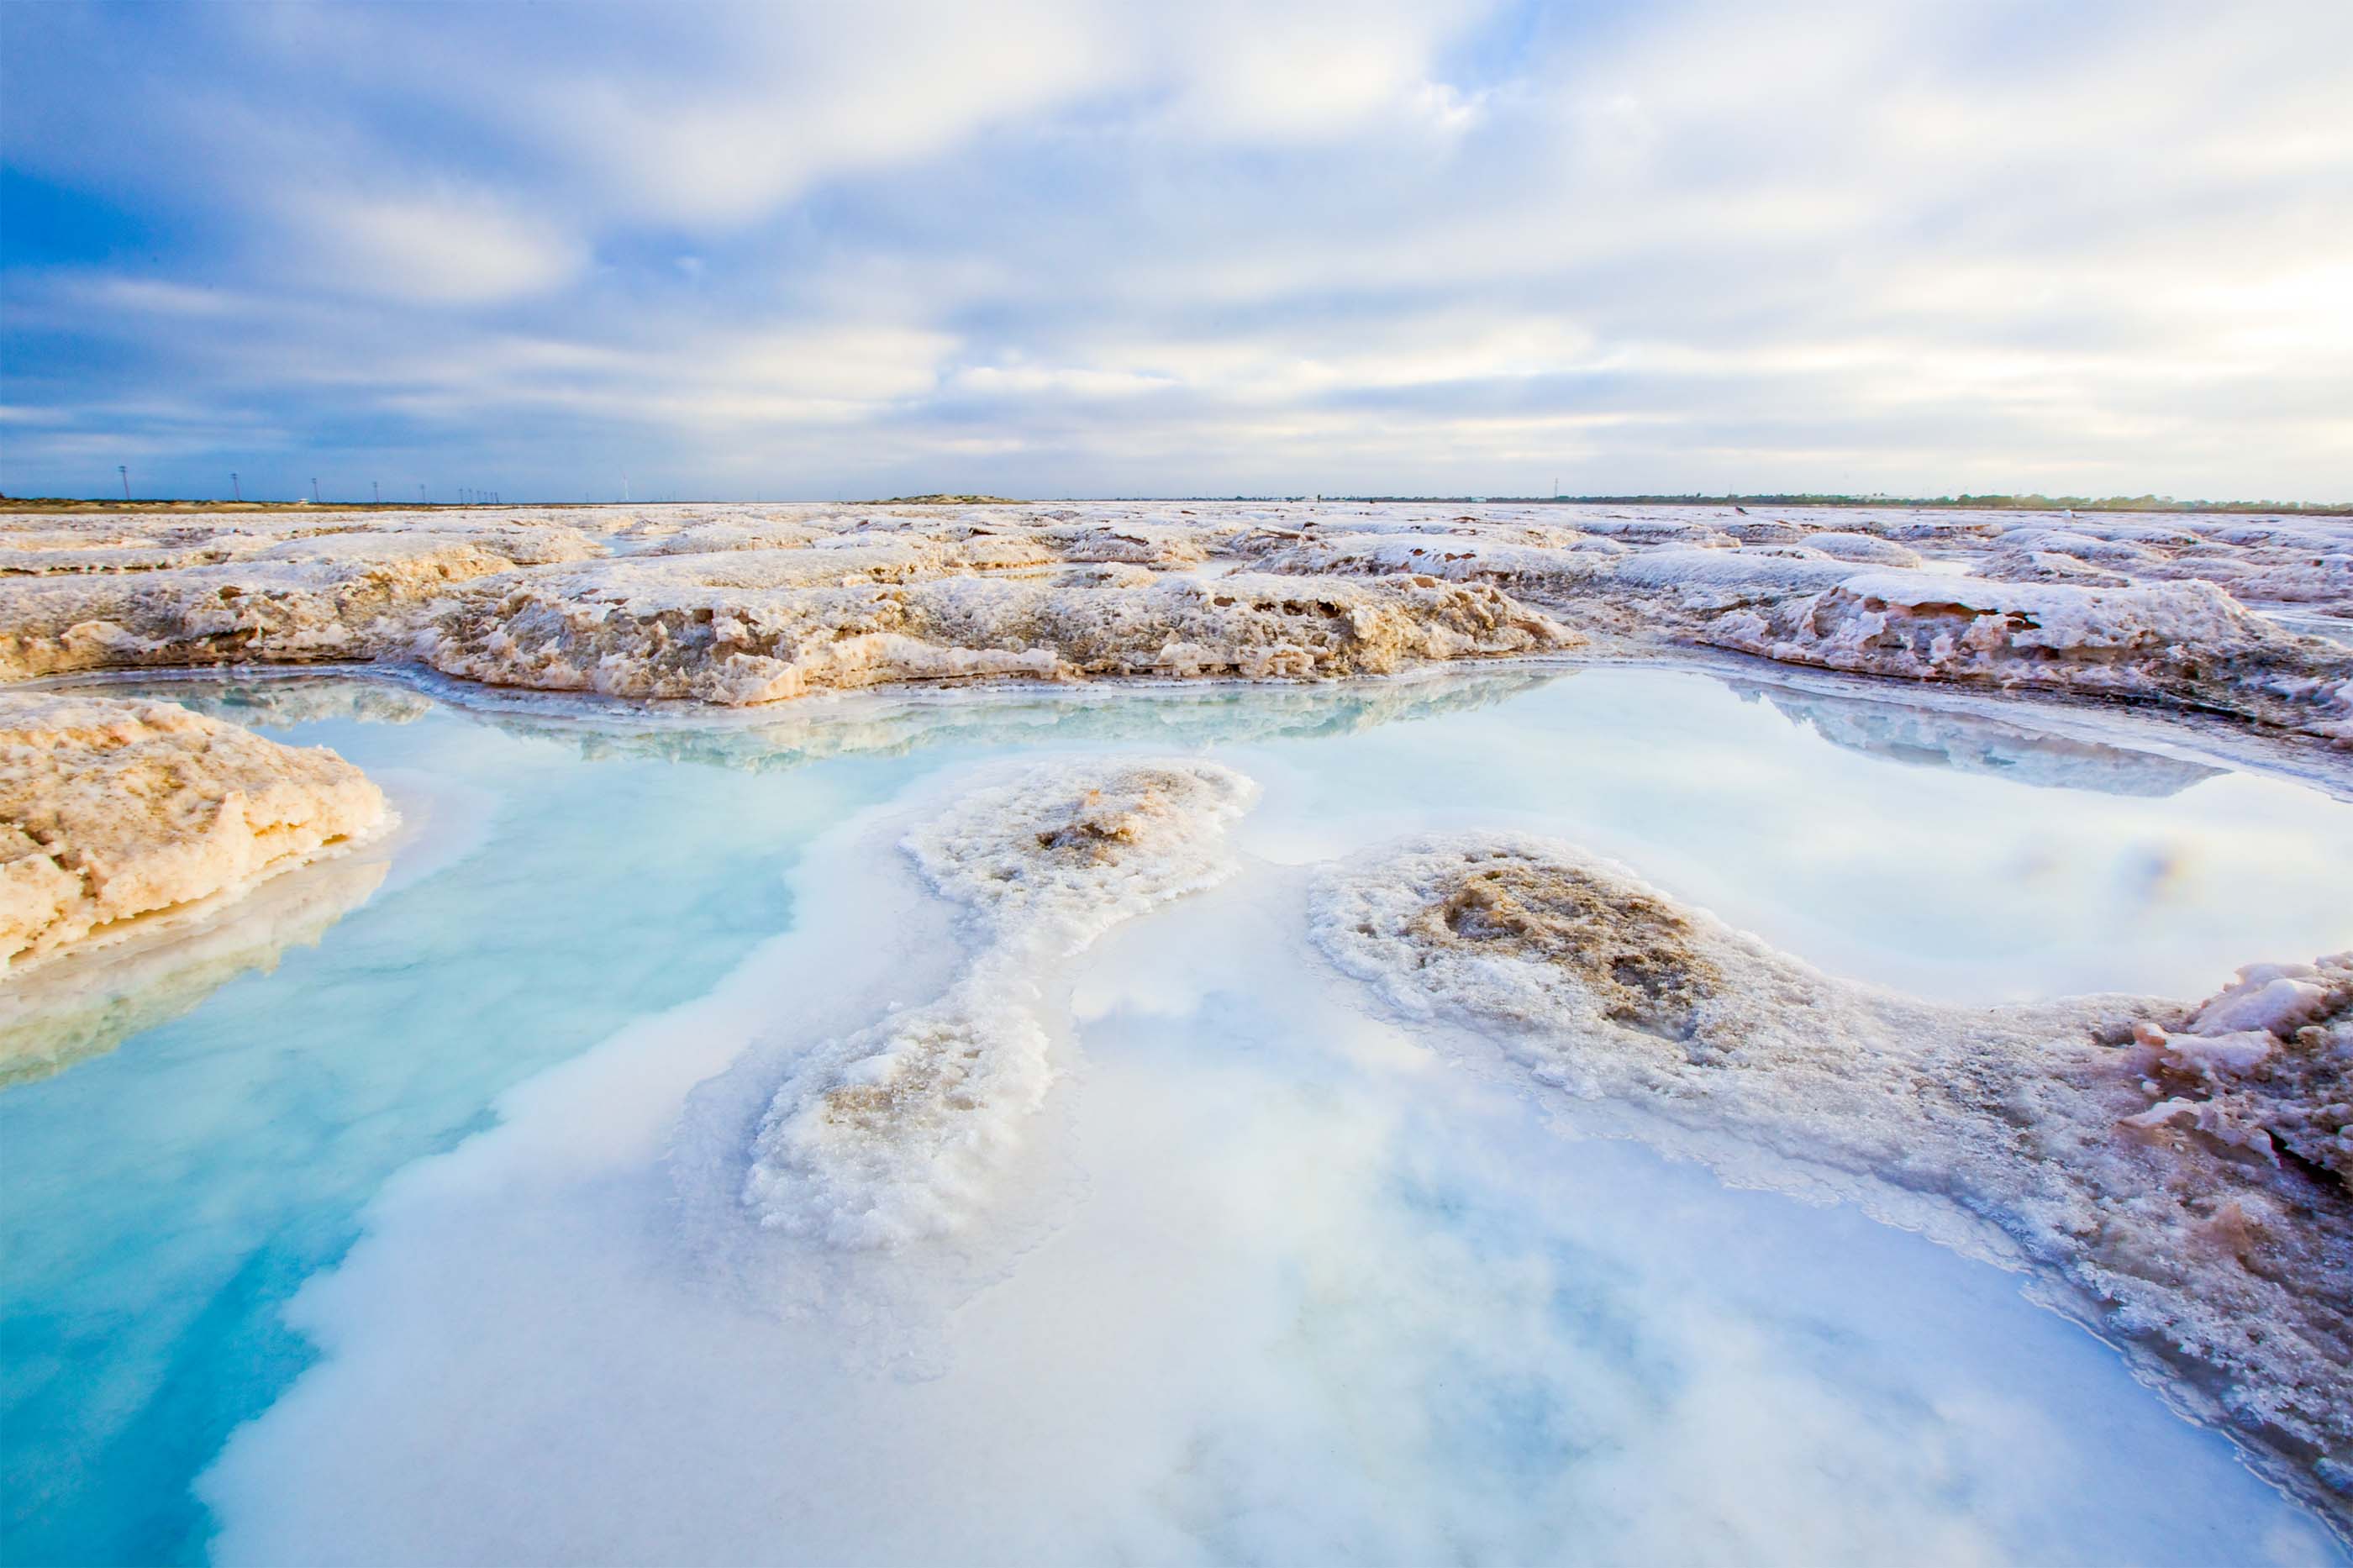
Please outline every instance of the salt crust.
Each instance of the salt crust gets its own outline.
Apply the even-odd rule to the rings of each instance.
[[[0,695],[0,963],[17,965],[70,947],[122,933],[133,920],[234,891],[385,825],[385,796],[358,770],[324,748],[290,748],[165,702],[77,696]]]
[[[2141,582],[2050,552],[1983,557],[2006,574],[2000,580],[1931,570],[1857,570],[1848,535],[1835,536],[1841,559],[1810,542],[1729,548],[1680,544],[1624,557],[1469,536],[1435,542],[1387,532],[1324,534],[1263,558],[1261,570],[1309,575],[1416,573],[1451,581],[1493,583],[1588,634],[1651,643],[1661,637],[1851,673],[2051,691],[2218,712],[2353,746],[2353,652],[2283,629],[2208,580]],[[2314,562],[2310,586],[2326,584],[2325,562]],[[2287,584],[2271,596],[2284,603],[2298,590]]]
[[[2054,692],[2213,711],[2353,746],[2353,649],[2285,630],[2267,613],[2353,616],[2353,526],[2331,520],[1840,510],[1097,502],[1073,506],[744,506],[371,513],[0,516],[0,679],[99,668],[248,661],[417,660],[463,679],[544,689],[747,705],[839,687],[1006,676],[1074,680],[1103,676],[1314,678],[1391,671],[1411,662],[1532,653],[1589,644],[1621,656],[1685,643],[1860,674]]]
[[[1491,587],[1407,583],[1305,584],[1257,575],[1103,587],[972,578],[783,588],[693,575],[649,580],[622,563],[596,581],[519,582],[502,597],[473,596],[447,612],[419,639],[420,657],[439,670],[488,683],[744,705],[889,682],[1016,677],[1070,680],[1099,676],[1303,678],[1391,672],[1415,661],[1532,652],[1574,645],[1576,636]]]
[[[1008,1156],[1053,1079],[1039,978],[1051,963],[1081,950],[1111,927],[1231,873],[1223,832],[1256,798],[1256,785],[1232,770],[1198,761],[1060,763],[1025,770],[1006,783],[973,790],[908,835],[902,847],[939,892],[967,909],[976,951],[944,996],[815,1047],[796,1059],[759,1125],[742,1197],[766,1227],[848,1248],[883,1248],[955,1229],[984,1202],[988,1177]]]
[[[2157,1364],[2192,1405],[2223,1418],[2341,1497],[2353,1479],[2353,952],[2303,964],[2254,964],[2199,1007],[2113,995],[1992,1010],[1931,1003],[1829,977],[1648,885],[1624,868],[1547,838],[1486,833],[1415,840],[1334,870],[1314,900],[1314,936],[1327,955],[1409,1016],[1455,1017],[1493,1029],[1532,1077],[1572,1097],[1630,1100],[1694,1131],[1731,1132],[1802,1167],[1878,1184],[1996,1232],[1997,1247],[2071,1285],[2111,1329]]]

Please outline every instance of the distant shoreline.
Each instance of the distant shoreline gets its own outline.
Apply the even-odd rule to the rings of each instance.
[[[341,502],[228,500],[184,499],[122,500],[68,497],[0,498],[0,512],[195,512],[507,510],[689,505],[826,504],[860,507],[918,505],[985,505],[1033,506],[1103,502],[1166,504],[1325,501],[1377,504],[1487,505],[1604,505],[1711,507],[1762,506],[1931,510],[2086,511],[2114,513],[2179,513],[2353,518],[2353,501],[2335,502],[2176,500],[2168,498],[2099,498],[1996,495],[1925,498],[1771,493],[1717,495],[1470,496],[1466,495],[1253,495],[1073,497],[1019,500],[995,497],[931,496],[862,501],[702,499],[678,501],[540,501],[489,504],[474,502]]]

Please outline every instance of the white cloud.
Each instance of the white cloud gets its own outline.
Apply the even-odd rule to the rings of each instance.
[[[290,204],[290,223],[309,242],[306,261],[313,286],[329,292],[356,292],[427,305],[475,305],[543,292],[577,277],[587,257],[576,237],[553,223],[529,218],[488,195],[440,193],[375,198],[335,191]]]
[[[899,4],[584,9],[267,6],[71,16],[44,58],[119,57],[126,90],[101,100],[67,69],[45,83],[11,57],[11,163],[172,213],[201,240],[159,262],[10,271],[4,283],[14,326],[130,346],[89,361],[12,365],[11,403],[60,411],[59,432],[121,417],[123,377],[288,428],[383,423],[406,443],[479,442],[525,418],[524,442],[633,440],[727,464],[746,489],[817,489],[929,454],[989,468],[998,487],[1504,489],[1495,462],[1587,463],[1591,487],[1839,482],[1852,468],[1892,488],[2000,483],[2005,471],[2186,492],[2342,492],[2343,388],[2353,375],[2353,110],[2333,62],[2353,48],[2353,8],[2282,0],[2227,13],[2181,6],[1666,6],[1599,17],[1475,5],[1220,0],[1175,10],[1029,0],[1014,8]],[[53,448],[12,435],[10,468]]]

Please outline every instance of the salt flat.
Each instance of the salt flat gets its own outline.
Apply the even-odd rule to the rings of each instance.
[[[1629,658],[1691,645],[1845,671],[2161,704],[2353,744],[2353,649],[2311,632],[2353,622],[2353,528],[2340,521],[2219,516],[1774,509],[1098,502],[1025,506],[756,505],[403,511],[0,516],[0,675],[22,678],[109,668],[364,659],[410,663],[489,684],[746,706],[830,689],[994,677],[1312,678],[1392,671],[1417,663],[1590,648]]]
[[[2345,1198],[2353,996],[2342,867],[2353,861],[2353,530],[2232,517],[1329,503],[610,508],[0,518],[0,651],[24,842],[9,869],[37,965],[0,981],[1,1113],[38,1201],[11,1205],[12,1321],[42,1345],[5,1389],[26,1530],[58,1547],[255,1560],[846,1556],[1322,1556],[1707,1553],[1767,1559],[2326,1559],[2353,1436],[2353,1214]],[[154,826],[116,857],[172,868],[148,896],[59,914],[66,884],[99,886],[114,820]]]

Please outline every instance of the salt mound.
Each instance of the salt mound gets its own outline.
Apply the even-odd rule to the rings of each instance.
[[[359,771],[325,748],[290,748],[168,703],[79,697],[0,695],[0,963],[50,952],[136,917],[246,887],[336,842],[372,832],[387,819],[385,797]]]
[[[1259,575],[1090,587],[965,577],[852,587],[777,589],[700,576],[619,574],[620,563],[595,585],[512,578],[457,603],[420,641],[420,654],[437,668],[486,683],[745,705],[884,682],[1018,677],[1069,680],[1102,676],[1307,678],[1393,671],[1413,661],[1539,651],[1575,643],[1574,634],[1492,589],[1402,582],[1314,584]]]
[[[2252,1151],[2278,1166],[2283,1157],[2331,1175],[2340,1186],[2353,1181],[2353,952],[2322,958],[2312,964],[2255,964],[2240,969],[2236,981],[2173,1030],[2145,1022],[2135,1031],[2137,1043],[2155,1053],[2147,1079],[2165,1090],[2168,1097],[2126,1121],[2150,1130],[2187,1126],[2225,1144]]]
[[[2069,1286],[2195,1407],[2225,1418],[2304,1474],[2341,1489],[2353,1465],[2353,1203],[2345,1188],[2353,1091],[2353,955],[2242,970],[2238,983],[2199,1008],[2120,996],[1989,1010],[1920,1001],[1827,976],[1567,845],[1523,836],[1482,835],[1419,841],[1332,874],[1317,894],[1315,936],[1331,959],[1406,1012],[1500,1026],[1506,1048],[1539,1080],[1578,1097],[1624,1099],[1711,1138],[1729,1131],[1807,1171],[1835,1173],[1938,1212]]]
[[[2056,689],[2083,695],[2157,700],[2230,713],[2336,739],[2353,739],[2353,657],[2282,630],[2211,584],[2194,582],[2108,588],[2056,582],[1991,582],[1921,573],[1880,573],[1852,576],[1817,593],[1727,612],[1697,630],[1697,641],[1788,662],[1861,673]]]
[[[1087,502],[1058,507],[948,501],[535,509],[528,524],[483,508],[423,512],[0,516],[0,680],[100,668],[408,658],[489,683],[742,705],[841,687],[1008,677],[1309,678],[1390,672],[1407,663],[1587,647],[1634,658],[1695,644],[1875,677],[1975,682],[2213,711],[2353,745],[2353,655],[2268,626],[2242,605],[2353,613],[2353,528],[2339,522],[1942,511],[1932,517],[1793,506],[1754,517],[1734,509],[1495,505]]]
[[[743,1198],[767,1227],[849,1248],[886,1247],[955,1228],[985,1201],[987,1178],[1017,1144],[1024,1120],[1042,1103],[1052,1079],[1038,978],[1044,966],[1081,949],[1115,924],[1230,874],[1223,832],[1255,799],[1256,785],[1232,770],[1204,763],[1106,760],[1036,766],[1006,784],[972,792],[906,837],[904,848],[940,892],[965,906],[981,946],[945,996],[807,1052],[776,1093],[757,1131]]]
[[[599,547],[567,529],[462,535],[427,532],[343,533],[272,544],[243,552],[227,563],[165,572],[61,574],[0,580],[0,679],[98,668],[219,663],[249,659],[298,663],[372,658],[402,647],[409,635],[406,615],[461,582],[512,570],[528,562],[594,553]]]

